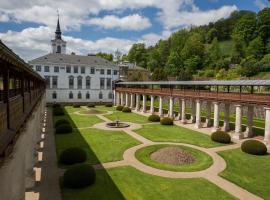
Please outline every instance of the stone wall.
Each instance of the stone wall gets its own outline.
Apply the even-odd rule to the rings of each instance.
[[[25,193],[25,189],[34,186],[35,182],[35,174],[33,168],[36,162],[36,158],[35,151],[36,146],[41,133],[41,124],[44,111],[45,102],[43,98],[36,106],[31,116],[28,120],[25,126],[24,130],[22,130],[12,150],[12,153],[1,162],[0,169],[0,189],[1,199],[10,200],[23,200]]]

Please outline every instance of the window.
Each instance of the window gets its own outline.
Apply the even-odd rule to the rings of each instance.
[[[74,73],[78,73],[78,66],[74,66]]]
[[[36,71],[40,71],[41,73],[41,66],[40,65],[36,65]]]
[[[54,72],[57,73],[59,72],[59,67],[57,66],[54,67]]]
[[[82,97],[82,95],[80,91],[78,93],[78,99],[81,99]]]
[[[53,76],[52,79],[52,86],[53,88],[57,88],[58,82],[58,77],[57,76]]]
[[[99,94],[99,99],[103,99],[103,95],[101,91]]]
[[[90,99],[90,95],[88,91],[86,94],[86,99]]]
[[[90,89],[91,85],[91,79],[88,75],[86,78],[86,89]]]
[[[71,67],[70,66],[66,66],[66,73],[71,73]]]
[[[114,75],[117,75],[118,73],[117,69],[116,71],[115,69],[113,72]]]
[[[111,89],[111,84],[112,86],[111,82],[111,78],[107,78],[107,89]]]
[[[95,68],[93,67],[91,67],[90,72],[91,74],[95,74]]]
[[[54,91],[52,95],[52,99],[57,99],[57,93]]]
[[[105,89],[105,82],[104,84],[105,80],[104,78],[100,78],[100,89]]]
[[[78,89],[82,89],[82,78],[83,77],[79,76],[77,78],[77,87]]]
[[[50,72],[50,70],[49,66],[44,66],[44,72]]]
[[[113,93],[110,92],[108,95],[109,100],[110,99],[113,99]]]
[[[56,53],[61,53],[61,46],[59,45],[58,44]]]
[[[85,67],[81,67],[81,74],[85,74]]]
[[[111,75],[111,69],[107,69],[107,75]]]
[[[69,99],[73,99],[73,93],[70,91],[69,95]]]
[[[69,78],[69,88],[72,89],[74,88],[74,78],[75,77],[71,76]]]
[[[104,69],[100,69],[100,74],[104,74]]]
[[[50,88],[50,76],[45,76],[46,86],[46,88]]]

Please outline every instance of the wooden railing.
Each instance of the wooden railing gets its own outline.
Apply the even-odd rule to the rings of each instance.
[[[237,92],[239,93],[218,92],[214,91],[213,92],[202,90],[183,90],[166,88],[158,89],[153,89],[133,88],[129,88],[117,87],[116,90],[118,92],[132,93],[152,95],[159,96],[169,96],[181,98],[193,98],[205,100],[220,101],[227,101],[237,103],[252,104],[256,104],[261,105],[270,106],[270,94],[259,94],[243,93]]]

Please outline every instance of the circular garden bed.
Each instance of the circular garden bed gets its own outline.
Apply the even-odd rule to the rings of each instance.
[[[156,168],[171,171],[187,172],[194,171],[200,171],[206,169],[212,165],[213,161],[211,157],[207,154],[199,150],[190,147],[177,145],[170,145],[162,144],[160,145],[153,145],[142,148],[136,151],[135,155],[138,160],[147,165]]]

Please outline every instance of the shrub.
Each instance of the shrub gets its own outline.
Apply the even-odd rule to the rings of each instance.
[[[150,115],[148,118],[149,121],[154,122],[160,122],[160,117],[157,115]]]
[[[212,141],[213,141],[221,143],[228,144],[231,142],[231,138],[229,134],[225,132],[221,131],[217,131],[213,133],[212,133],[211,137]]]
[[[94,108],[96,106],[95,103],[90,103],[86,106],[89,107]]]
[[[122,110],[124,107],[120,105],[116,107],[116,110],[121,111],[122,111]]]
[[[79,104],[75,104],[74,103],[73,108],[80,108],[80,105]]]
[[[87,156],[86,152],[82,149],[78,147],[73,147],[65,150],[60,154],[60,158],[59,159],[62,164],[71,165],[77,163],[81,163],[87,160]]]
[[[94,169],[91,165],[85,164],[80,164],[73,166],[65,171],[64,175],[63,176],[63,185],[66,187],[75,189],[78,188],[82,188],[91,185],[95,182],[96,174]]]
[[[67,134],[72,132],[72,128],[70,124],[62,124],[58,126],[57,126],[55,130],[55,133],[58,134]]]
[[[160,121],[161,124],[164,125],[173,125],[174,123],[173,124],[173,119],[168,117],[164,117],[166,118],[162,118]]]
[[[60,119],[56,121],[54,125],[54,127],[58,127],[59,125],[66,124],[70,124],[70,122],[68,120],[64,119]]]
[[[57,103],[54,103],[52,107],[54,108],[61,107],[61,105]]]
[[[65,113],[62,107],[57,107],[53,108],[53,115],[56,116],[60,116],[65,114]]]
[[[129,113],[131,112],[131,109],[128,107],[124,107],[122,110],[122,112]]]
[[[265,155],[267,152],[267,147],[262,142],[255,140],[248,140],[244,142],[243,142],[241,146],[242,151],[248,153],[248,154],[257,155]]]
[[[112,107],[114,105],[112,103],[109,103],[105,104],[105,107]]]

